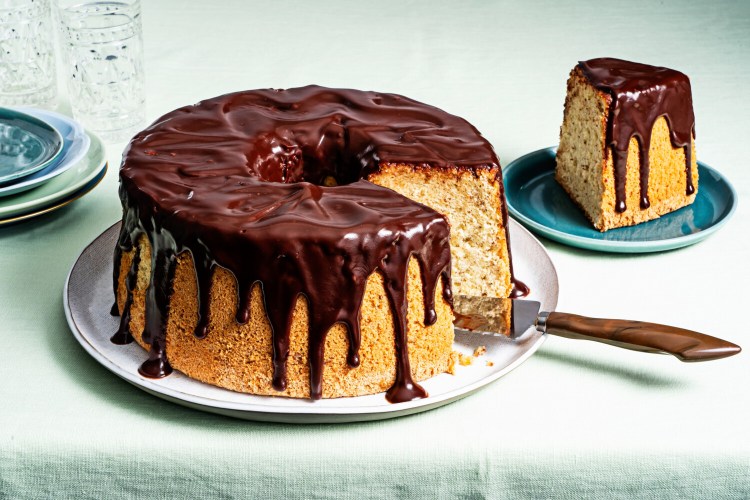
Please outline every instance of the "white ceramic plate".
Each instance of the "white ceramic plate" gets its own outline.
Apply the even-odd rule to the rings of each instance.
[[[67,171],[32,190],[6,197],[0,199],[0,221],[11,219],[37,211],[67,197],[80,190],[101,173],[106,167],[106,156],[104,146],[99,138],[88,132],[90,143],[90,147],[84,156]]]
[[[145,378],[139,375],[137,370],[148,354],[134,342],[125,346],[113,345],[109,339],[118,327],[119,318],[111,316],[109,311],[113,301],[112,280],[113,251],[120,227],[118,222],[85,248],[72,267],[64,287],[64,306],[67,319],[75,338],[93,358],[115,374],[151,394],[192,408],[250,420],[301,423],[310,423],[366,421],[390,418],[425,411],[451,402],[466,396],[506,374],[533,354],[543,341],[544,336],[530,331],[516,340],[490,335],[457,333],[454,349],[469,355],[480,345],[487,347],[487,354],[468,366],[459,366],[455,375],[442,374],[420,383],[430,393],[428,398],[408,402],[393,404],[387,402],[383,393],[365,396],[314,401],[279,397],[247,395],[211,386],[191,379],[176,371],[166,378],[157,380]],[[543,310],[554,310],[557,304],[558,284],[556,271],[544,247],[526,230],[511,219],[511,237],[516,275],[531,288],[529,299],[540,300]],[[495,365],[487,366],[485,361],[492,361]]]
[[[18,110],[45,121],[60,132],[63,141],[61,153],[46,167],[12,184],[0,188],[0,197],[8,196],[29,190],[40,185],[65,172],[78,163],[88,151],[90,146],[90,139],[80,123],[67,116],[51,111],[35,108],[17,108]]]

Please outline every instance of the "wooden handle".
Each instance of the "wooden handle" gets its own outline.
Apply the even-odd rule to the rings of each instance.
[[[591,318],[567,313],[551,312],[546,322],[546,333],[574,339],[592,340],[628,349],[647,352],[671,354],[686,362],[714,360],[734,355],[742,351],[739,346],[721,339],[689,330],[658,324],[639,321]]]

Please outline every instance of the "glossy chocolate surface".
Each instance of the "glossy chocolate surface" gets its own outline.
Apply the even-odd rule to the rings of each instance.
[[[598,89],[612,95],[607,124],[607,145],[612,147],[615,173],[616,211],[622,214],[626,209],[625,181],[628,150],[631,138],[635,136],[638,140],[640,161],[640,208],[645,209],[651,205],[648,198],[649,152],[653,125],[659,117],[664,116],[669,124],[672,147],[684,149],[686,164],[686,195],[695,193],[691,175],[692,155],[691,143],[695,133],[695,123],[690,82],[686,75],[675,70],[610,58],[601,58],[579,62],[578,66],[591,84]]]
[[[427,395],[411,378],[406,337],[406,276],[410,256],[418,260],[422,275],[426,325],[436,322],[434,293],[441,280],[445,299],[451,301],[449,230],[445,217],[388,189],[361,180],[385,162],[410,164],[418,168],[500,168],[490,144],[465,120],[401,96],[312,86],[297,89],[248,91],[217,97],[169,113],[135,137],[125,153],[120,174],[123,224],[115,258],[132,247],[142,233],[152,245],[151,283],[147,291],[144,341],[151,345],[150,359],[140,369],[144,375],[159,377],[171,371],[166,360],[165,324],[176,255],[189,250],[195,263],[199,295],[199,319],[195,334],[198,338],[212,334],[207,328],[209,292],[213,268],[218,265],[232,271],[239,284],[238,323],[249,320],[251,288],[256,282],[262,285],[267,314],[273,333],[273,386],[278,390],[285,390],[290,323],[298,295],[308,299],[310,328],[309,354],[311,398],[322,396],[323,345],[327,331],[336,323],[344,323],[349,333],[348,365],[357,367],[360,341],[359,311],[368,275],[378,271],[385,278],[385,289],[394,317],[397,358],[396,382],[386,395],[394,403]],[[125,309],[121,325],[127,325]]]

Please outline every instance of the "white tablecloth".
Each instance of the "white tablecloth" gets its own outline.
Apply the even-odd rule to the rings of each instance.
[[[669,357],[630,352],[597,344],[552,338],[522,367],[471,397],[427,413],[380,423],[303,426],[252,423],[213,415],[165,402],[128,385],[94,362],[72,338],[62,310],[62,284],[79,250],[121,216],[117,190],[117,168],[125,143],[107,145],[111,169],[102,184],[85,198],[51,215],[0,231],[0,498],[124,497],[429,498],[750,498],[750,371],[747,352],[726,360],[688,365]],[[560,310],[596,316],[634,318],[686,327],[726,338],[750,349],[750,334],[744,320],[748,299],[750,240],[748,141],[750,134],[750,4],[742,2],[471,2],[182,2],[164,0],[143,2],[148,119],[207,97],[242,89],[316,84],[402,93],[467,118],[491,141],[504,164],[532,150],[557,144],[567,76],[577,61],[604,55],[677,68],[691,77],[695,105],[698,158],[722,172],[736,186],[741,202],[732,221],[706,241],[681,250],[645,255],[612,255],[574,249],[544,240],[560,275]],[[60,109],[69,110],[63,90]]]

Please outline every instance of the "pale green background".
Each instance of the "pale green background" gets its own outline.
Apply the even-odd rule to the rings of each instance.
[[[71,337],[62,310],[62,284],[79,250],[120,217],[116,168],[125,143],[108,145],[111,168],[102,184],[85,198],[52,215],[0,231],[0,498],[207,498],[609,498],[750,498],[750,366],[746,352],[728,360],[686,366],[670,357],[628,352],[600,345],[552,338],[522,367],[468,399],[424,414],[372,424],[298,426],[251,423],[207,414],[165,402],[128,385],[93,361]],[[176,107],[225,92],[257,87],[286,87],[313,83],[402,93],[468,118],[491,140],[504,164],[527,152],[557,143],[567,73],[579,59],[611,55],[680,69],[691,77],[695,103],[698,157],[729,177],[742,199],[733,220],[707,241],[682,250],[642,256],[607,255],[568,248],[544,240],[560,273],[560,310],[603,316],[637,318],[688,327],[732,340],[750,349],[747,322],[750,242],[748,218],[750,123],[750,3],[746,2],[265,2],[189,2],[146,0],[143,12],[149,121]],[[62,89],[61,110],[69,109]]]

